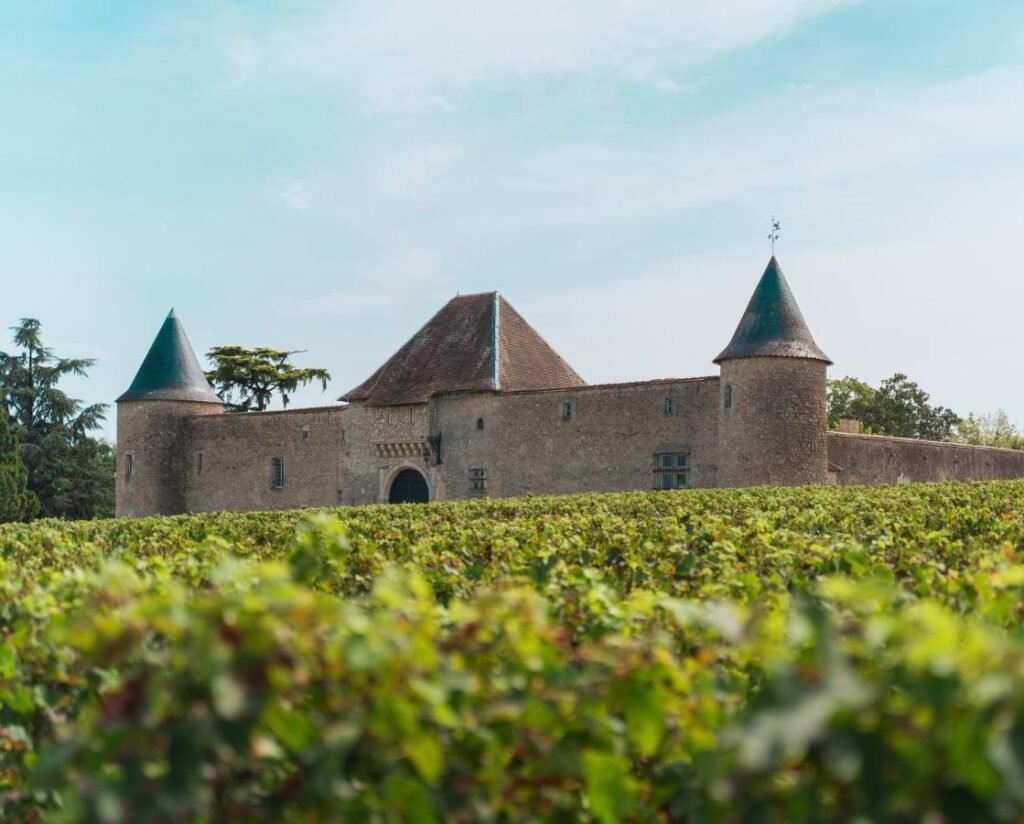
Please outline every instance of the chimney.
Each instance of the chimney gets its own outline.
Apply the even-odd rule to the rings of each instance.
[[[862,423],[860,419],[852,416],[843,416],[839,418],[839,432],[850,434],[861,434],[862,430]]]

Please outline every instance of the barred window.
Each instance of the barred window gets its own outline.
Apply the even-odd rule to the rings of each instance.
[[[654,488],[666,490],[687,488],[689,477],[689,460],[686,453],[659,453],[654,456]]]
[[[283,489],[285,485],[285,463],[283,457],[274,457],[272,460],[272,466],[271,485],[272,489]]]
[[[469,472],[470,492],[485,492],[487,489],[487,472],[486,468],[470,468]]]

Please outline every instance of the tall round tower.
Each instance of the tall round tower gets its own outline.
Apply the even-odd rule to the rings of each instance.
[[[720,365],[719,484],[725,486],[826,484],[828,467],[827,442],[826,368],[832,363],[815,342],[776,259],[773,255],[727,348],[713,361]]]
[[[129,389],[117,399],[117,444],[116,513],[119,517],[182,513],[185,509],[183,473],[187,464],[187,445],[185,441],[185,420],[191,417],[223,413],[223,403],[212,390],[176,314],[171,310],[153,343]]]

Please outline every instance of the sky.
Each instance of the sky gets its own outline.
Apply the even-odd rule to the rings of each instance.
[[[37,0],[0,5],[0,327],[34,316],[58,354],[97,359],[89,376],[66,387],[87,402],[112,402],[128,386],[169,308],[176,308],[198,353],[227,344],[297,350],[296,363],[331,370],[328,393],[307,387],[291,405],[328,404],[364,379],[454,294],[499,290],[590,383],[716,374],[712,361],[729,340],[770,254],[767,236],[773,215],[783,226],[776,253],[818,343],[834,362],[832,377],[853,376],[874,383],[902,371],[959,414],[1004,411],[1024,426],[1024,381],[1019,379],[1024,306],[1024,5],[1018,0],[488,0],[249,0]]]

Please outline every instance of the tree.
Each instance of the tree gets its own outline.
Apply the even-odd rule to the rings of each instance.
[[[1011,421],[1004,410],[1000,409],[993,413],[977,415],[972,413],[960,422],[957,428],[956,440],[963,443],[1013,449],[1024,450],[1024,436]]]
[[[0,352],[0,387],[28,474],[28,487],[38,497],[41,515],[49,517],[86,518],[112,515],[113,471],[108,471],[110,447],[90,437],[88,433],[97,429],[105,418],[106,406],[101,404],[86,405],[62,391],[58,385],[67,376],[86,376],[94,360],[58,357],[42,340],[40,321],[25,317],[12,331],[17,351],[13,354]]]
[[[280,395],[283,406],[287,407],[290,395],[299,387],[315,381],[320,383],[325,392],[330,378],[328,371],[320,368],[297,368],[288,359],[304,350],[280,351],[263,347],[251,349],[235,346],[221,346],[210,349],[205,357],[214,365],[205,375],[230,412],[263,411],[268,408],[275,394]]]
[[[848,416],[859,418],[863,423],[864,431],[873,434],[947,441],[951,439],[961,421],[960,416],[946,407],[929,405],[930,395],[904,374],[897,373],[882,382],[877,390],[863,382],[849,377],[829,382],[828,413],[830,426],[837,425],[839,417]]]
[[[8,415],[4,406],[0,403],[0,522],[25,521],[32,519],[38,510],[39,503],[34,493],[28,489],[28,472],[21,458],[20,446],[11,429]]]
[[[848,377],[828,381],[827,408],[828,424],[829,428],[834,429],[838,428],[840,417],[853,417],[863,420],[876,396],[876,390],[866,383],[855,378]]]

